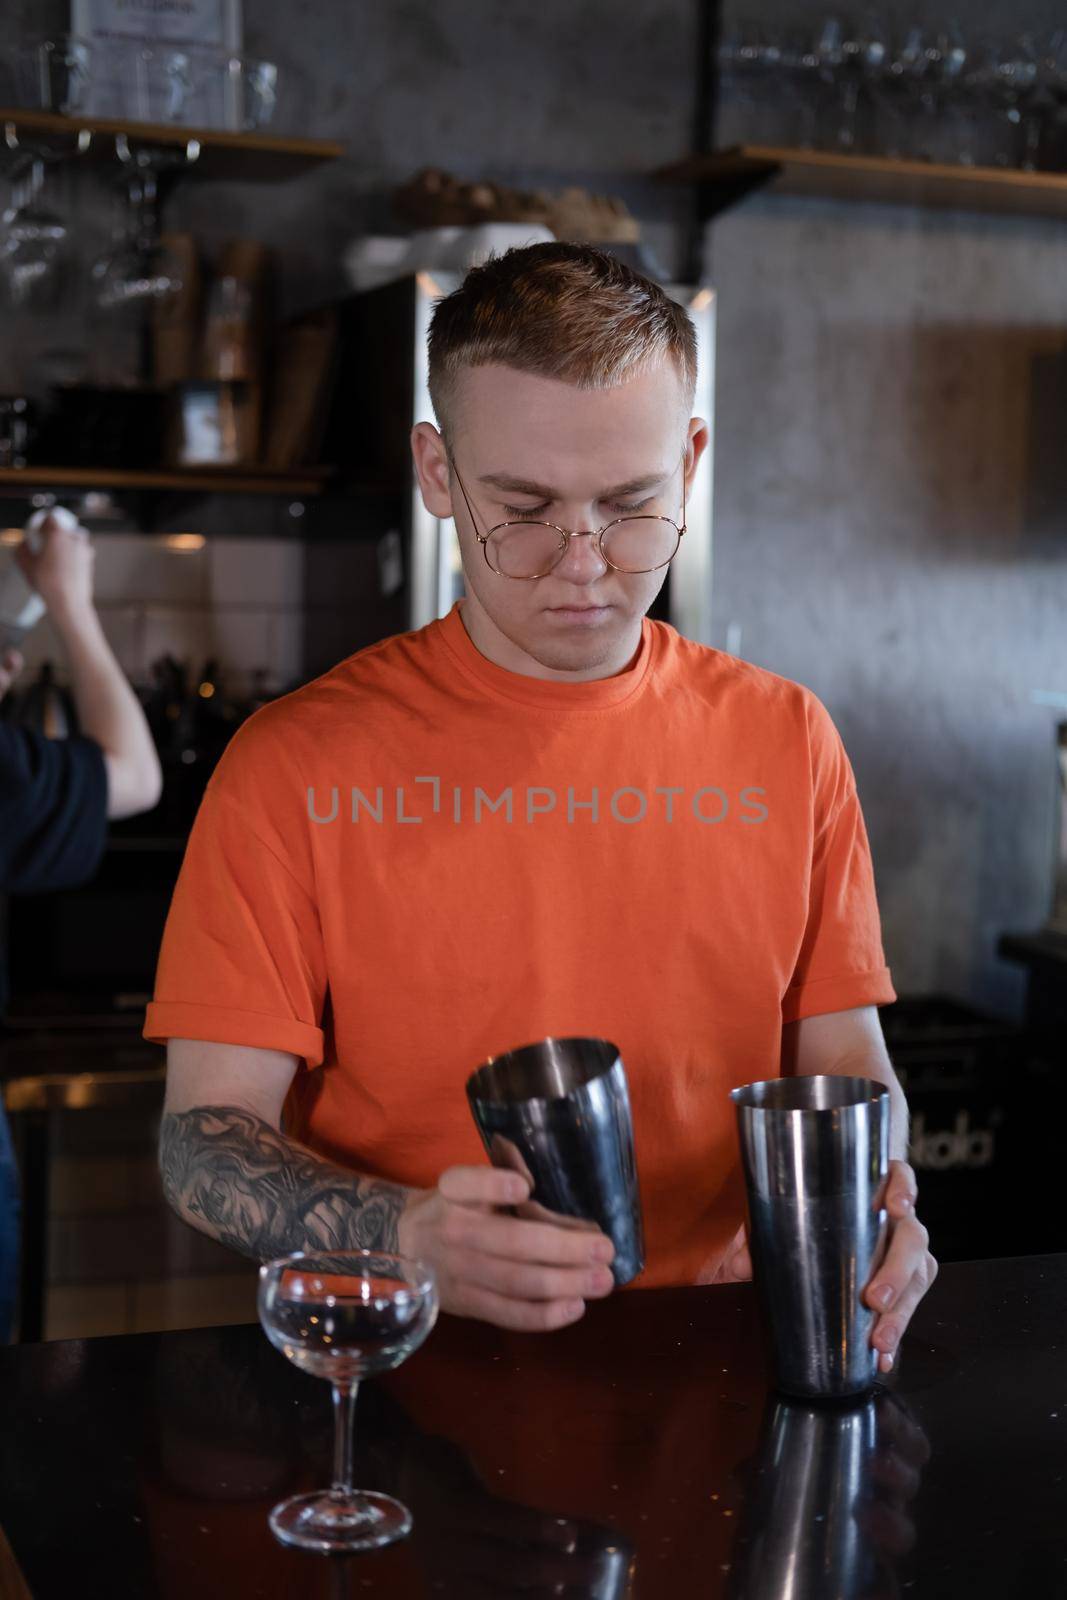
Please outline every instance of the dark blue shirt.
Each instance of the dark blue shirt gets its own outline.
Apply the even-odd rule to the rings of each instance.
[[[57,739],[17,724],[0,720],[0,892],[30,893],[76,886],[90,878],[99,866],[108,839],[107,812],[108,782],[103,750],[97,741],[83,734]],[[8,999],[6,952],[0,947],[0,1018],[5,1014]]]
[[[76,886],[96,873],[107,841],[107,773],[102,747],[93,739],[80,735],[54,739],[32,729],[0,720],[0,896],[7,892],[30,893]],[[3,1106],[0,1096],[0,1344],[9,1337],[16,1291],[19,1251],[19,1207],[18,1182]],[[4,943],[6,917],[0,920],[0,1020],[6,1013],[8,1001],[7,959]]]

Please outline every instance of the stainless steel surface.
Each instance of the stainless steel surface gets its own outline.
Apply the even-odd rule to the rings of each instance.
[[[644,1267],[643,1225],[633,1144],[631,1109],[624,1067],[616,1046],[600,1038],[549,1038],[488,1059],[467,1081],[468,1100],[492,1164],[522,1170],[532,1181],[531,1199],[516,1210],[521,1215],[536,1215],[538,1208],[595,1223],[612,1238],[616,1249],[611,1269],[617,1286],[632,1280]]]
[[[161,1108],[166,1075],[165,1064],[156,1067],[130,1071],[114,1071],[99,1075],[88,1073],[69,1074],[57,1073],[11,1079],[0,1083],[0,1097],[10,1115],[30,1111],[124,1109],[141,1107]]]
[[[730,1600],[853,1600],[895,1593],[892,1566],[874,1531],[878,1525],[870,1513],[870,1486],[880,1462],[892,1459],[895,1397],[885,1394],[847,1407],[811,1407],[795,1402],[771,1401],[766,1411],[737,1539],[727,1593]]]
[[[778,1388],[793,1395],[826,1398],[860,1394],[877,1380],[878,1352],[869,1345],[875,1314],[860,1297],[882,1257],[887,1235],[887,1214],[882,1204],[888,1167],[890,1097],[883,1084],[871,1078],[813,1075],[753,1083],[730,1091],[736,1110],[749,1213],[748,1231],[754,1281],[767,1325]]]

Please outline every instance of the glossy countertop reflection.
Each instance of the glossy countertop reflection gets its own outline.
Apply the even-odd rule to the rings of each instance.
[[[893,1597],[1067,1597],[1067,1254],[946,1265],[914,1318],[896,1369],[862,1404],[816,1407],[779,1398],[771,1390],[752,1285],[618,1291],[569,1329],[533,1337],[443,1316],[428,1342],[400,1371],[362,1386],[356,1421],[356,1483],[398,1494],[415,1514],[413,1535],[390,1549],[342,1559],[280,1548],[265,1521],[277,1498],[329,1482],[332,1423],[327,1385],[292,1369],[254,1325],[0,1349],[0,1525],[34,1600],[87,1593],[124,1597],[397,1597],[566,1596],[587,1599],[876,1600]]]

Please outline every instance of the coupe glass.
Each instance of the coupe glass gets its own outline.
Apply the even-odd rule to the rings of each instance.
[[[19,104],[31,108],[56,112],[73,117],[84,111],[91,79],[92,49],[89,41],[69,34],[23,46],[16,54]]]
[[[278,91],[278,69],[277,64],[210,47],[190,47],[187,54],[189,66],[190,90],[187,121],[203,127],[237,131],[256,131],[267,127],[273,121]]]
[[[24,153],[24,167],[12,177],[12,201],[0,217],[0,282],[3,286],[7,303],[16,310],[54,310],[62,295],[68,227],[61,218],[42,203],[40,198],[45,179],[45,158],[32,150]]]
[[[326,1553],[345,1553],[379,1547],[405,1536],[413,1526],[410,1512],[399,1501],[379,1492],[354,1489],[351,1478],[353,1421],[359,1380],[397,1367],[425,1341],[437,1318],[439,1303],[435,1272],[423,1263],[392,1254],[364,1251],[294,1254],[263,1264],[259,1272],[258,1318],[271,1343],[301,1369],[332,1383],[335,1421],[334,1475],[331,1489],[298,1495],[274,1506],[268,1524],[281,1543]]]
[[[1005,67],[1010,83],[1019,87],[1009,116],[1019,119],[1019,149],[1017,164],[1025,170],[1034,171],[1038,167],[1043,137],[1053,102],[1048,64],[1040,39],[1031,34],[1022,34],[1006,55]]]
[[[738,23],[723,34],[718,47],[720,118],[719,138],[726,144],[773,141],[769,117],[773,118],[780,99],[778,73],[781,63],[781,51],[776,36],[762,23],[750,20]]]
[[[822,66],[808,27],[793,22],[784,30],[782,47],[780,85],[785,114],[785,129],[782,144],[802,149],[813,149],[818,142],[822,85],[820,75]]]
[[[185,109],[191,90],[191,61],[188,52],[161,44],[146,44],[138,41],[127,64],[127,77],[135,96],[135,119],[158,124],[185,122]]]
[[[1008,167],[1033,165],[1032,141],[1036,123],[1026,114],[1036,88],[1038,64],[1030,36],[1021,36],[1007,44],[997,35],[985,34],[979,36],[974,49],[974,69],[964,77],[968,86],[991,121],[992,148],[986,164]]]
[[[974,127],[965,87],[970,55],[970,46],[957,19],[948,19],[936,37],[935,107],[936,125],[931,137],[931,158],[936,161],[974,165]]]
[[[888,47],[881,21],[875,13],[865,12],[856,18],[839,34],[840,58],[837,75],[837,87],[840,98],[839,124],[836,133],[836,142],[839,148],[852,152],[868,142],[865,129],[861,135],[860,112],[867,109],[868,99],[887,69]]]
[[[911,25],[896,34],[882,77],[875,90],[877,110],[877,139],[883,154],[892,159],[910,159],[922,154],[926,119],[930,106],[931,85],[928,78],[936,64],[935,57],[928,45],[926,32],[920,25]]]
[[[1067,129],[1067,28],[1060,28],[1047,35],[1042,44],[1042,72],[1052,104],[1044,128],[1042,146],[1042,167],[1062,171],[1067,164],[1067,141],[1064,136]]]
[[[844,55],[841,21],[831,16],[823,19],[814,43],[813,53],[818,65],[817,70],[822,89],[820,100],[820,124],[817,136],[819,148],[833,148],[837,142],[837,102],[840,86],[840,78]]]
[[[90,272],[96,304],[111,313],[130,311],[137,317],[150,305],[166,306],[173,302],[182,291],[184,266],[180,257],[166,242],[160,231],[159,182],[161,172],[176,163],[172,153],[143,146],[130,161],[130,169],[125,174],[127,218],[125,229],[93,263]]]

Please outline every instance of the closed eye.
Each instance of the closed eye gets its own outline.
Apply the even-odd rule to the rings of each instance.
[[[551,503],[547,502],[539,506],[522,508],[505,505],[503,509],[509,516],[520,518],[541,518],[548,510]],[[630,506],[605,503],[606,509],[620,515],[636,513],[652,503],[651,497],[638,504]]]

